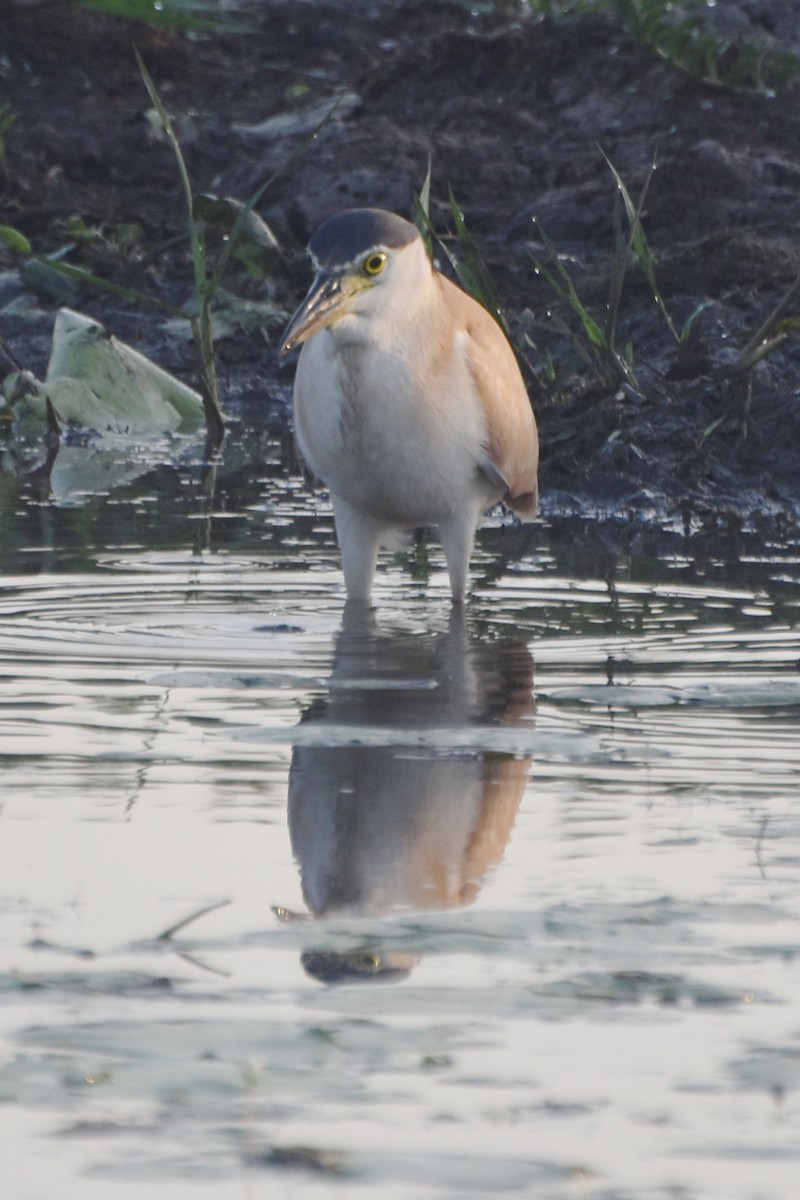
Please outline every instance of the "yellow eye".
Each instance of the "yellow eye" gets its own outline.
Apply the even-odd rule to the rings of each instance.
[[[376,252],[369,255],[363,262],[363,269],[366,274],[372,276],[376,276],[383,270],[387,260],[387,255],[382,252]]]

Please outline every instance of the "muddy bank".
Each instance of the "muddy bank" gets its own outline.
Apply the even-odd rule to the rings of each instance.
[[[315,224],[331,211],[354,204],[375,204],[407,213],[432,159],[432,216],[442,233],[452,228],[446,193],[452,187],[495,280],[525,366],[543,438],[542,491],[545,511],[599,507],[610,512],[740,522],[770,518],[793,524],[800,509],[800,340],[788,338],[755,368],[736,378],[726,371],[800,271],[797,221],[800,192],[800,85],[779,95],[730,93],[683,76],[601,18],[538,22],[498,12],[474,16],[458,3],[281,3],[252,5],[253,33],[203,38],[159,32],[53,4],[4,12],[0,83],[15,120],[5,135],[2,216],[47,254],[72,244],[69,260],[180,306],[191,293],[191,276],[180,187],[172,154],[147,119],[148,100],[131,49],[137,43],[175,122],[196,190],[245,198],[268,176],[279,173],[258,207],[283,250],[266,280],[233,274],[231,290],[290,310],[309,281],[303,246]],[[558,325],[570,317],[534,264],[547,256],[541,230],[558,250],[591,312],[602,318],[614,243],[615,184],[605,153],[636,197],[657,160],[643,214],[663,299],[677,329],[703,306],[685,346],[678,346],[642,274],[632,269],[622,299],[616,345],[632,355],[633,380],[616,386],[594,378]],[[225,407],[269,400],[264,419],[287,420],[292,368],[277,364],[275,332],[233,327],[218,345]],[[163,318],[132,302],[80,288],[67,299],[189,380],[194,370],[190,346],[164,330]],[[57,297],[38,287],[38,317],[18,304],[1,313],[3,336],[26,366],[43,371]],[[727,8],[728,17],[785,40],[800,26],[800,4],[741,3]],[[339,111],[305,150],[297,118],[307,106],[343,93]],[[281,113],[291,118],[281,130],[254,132],[252,128]],[[0,261],[8,271],[19,265],[2,249]]]

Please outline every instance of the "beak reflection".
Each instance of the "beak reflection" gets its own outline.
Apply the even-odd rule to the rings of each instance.
[[[524,728],[533,722],[533,660],[525,644],[473,638],[466,631],[463,613],[453,613],[446,633],[432,634],[381,632],[369,612],[348,613],[346,608],[324,704],[317,701],[303,716],[304,736],[294,749],[289,780],[288,822],[292,847],[300,872],[303,895],[313,919],[339,913],[374,915],[406,909],[442,910],[471,904],[504,854],[529,777],[530,756],[481,748],[486,725],[520,728],[519,745],[525,746]],[[418,963],[417,953],[384,949],[372,942],[351,951],[310,948],[301,957],[307,972],[326,983],[402,979]],[[438,745],[437,732],[447,731]]]

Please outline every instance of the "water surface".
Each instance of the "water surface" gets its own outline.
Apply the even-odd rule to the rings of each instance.
[[[216,473],[204,472],[192,447],[169,446],[169,462],[156,466],[153,451],[68,449],[54,483],[7,459],[0,480],[0,825],[0,1091],[4,1169],[12,1198],[337,1196],[464,1197],[504,1194],[541,1198],[786,1200],[800,1179],[800,899],[800,557],[793,539],[687,529],[658,536],[605,520],[545,519],[531,532],[492,519],[480,537],[475,591],[463,621],[451,616],[438,550],[385,564],[371,618],[346,613],[327,503],[286,470],[279,443],[233,433]]]

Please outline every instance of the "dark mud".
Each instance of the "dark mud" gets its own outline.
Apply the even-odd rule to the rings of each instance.
[[[271,173],[279,173],[257,208],[279,240],[283,255],[265,282],[230,279],[232,290],[291,309],[309,282],[304,243],[320,218],[351,204],[381,205],[408,214],[432,159],[432,217],[443,234],[452,226],[446,191],[452,186],[494,278],[526,370],[542,434],[542,493],[545,512],[599,510],[612,514],[728,526],[765,522],[795,528],[800,505],[800,337],[789,337],[750,372],[731,378],[728,368],[800,272],[800,83],[779,95],[729,93],[683,76],[601,18],[539,23],[497,11],[474,16],[464,5],[433,0],[273,2],[252,5],[254,33],[207,37],[159,32],[57,4],[19,8],[5,0],[0,48],[0,86],[17,119],[7,134],[1,219],[26,233],[40,253],[78,242],[69,260],[179,305],[191,294],[191,276],[180,187],[170,148],[155,136],[145,114],[150,105],[131,48],[137,44],[174,119],[196,189],[245,199]],[[533,264],[544,252],[535,217],[568,263],[580,293],[602,317],[614,238],[615,185],[604,152],[637,196],[657,159],[643,215],[661,292],[678,327],[702,304],[689,345],[679,350],[640,272],[632,270],[623,296],[617,344],[632,347],[636,385],[609,386],[592,377],[551,319],[565,315]],[[233,332],[219,343],[223,402],[230,412],[253,401],[272,425],[288,420],[292,368],[278,363],[274,330]],[[69,300],[190,381],[192,349],[164,332],[161,318],[130,302],[85,289]],[[349,96],[310,147],[297,132],[269,140],[242,129],[343,91]],[[727,18],[787,40],[800,28],[800,3],[742,3],[726,7]],[[0,312],[3,336],[24,365],[43,372],[51,323]],[[559,372],[559,387],[547,388],[543,363],[548,353]],[[9,253],[0,249],[0,265],[14,267]]]

